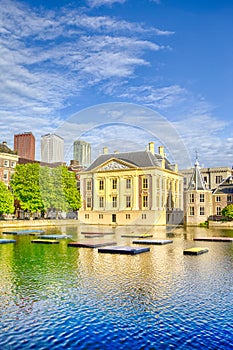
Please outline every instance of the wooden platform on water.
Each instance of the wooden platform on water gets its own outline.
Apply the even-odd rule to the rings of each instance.
[[[233,242],[233,238],[227,237],[195,237],[194,240],[197,241],[208,241],[223,242]]]
[[[58,239],[63,239],[72,238],[72,236],[66,235],[53,234],[55,235],[50,234],[52,235],[40,235],[39,234],[38,239],[53,239],[51,240],[55,239],[53,240]]]
[[[16,241],[17,240],[10,239],[0,239],[0,244],[2,244],[15,243]]]
[[[39,234],[42,233],[46,232],[43,230],[37,229],[39,230],[34,229],[32,230],[21,230],[7,231],[3,231],[3,234],[6,234],[21,235],[34,234],[37,233]]]
[[[194,247],[186,249],[183,252],[184,255],[198,255],[208,252],[208,248],[198,247]]]
[[[112,235],[115,233],[111,232],[81,232],[81,234],[86,235],[94,235],[92,236],[99,235]]]
[[[111,247],[99,248],[98,251],[100,253],[104,253],[117,254],[121,254],[134,255],[150,251],[150,248],[147,247],[143,248],[136,248],[129,246],[109,246]]]
[[[137,238],[146,238],[153,237],[153,234],[124,234],[120,236],[122,237]]]
[[[32,240],[31,243],[44,244],[59,244],[59,241],[58,240],[44,239],[34,239],[36,240]]]
[[[158,239],[150,240],[144,239],[142,240],[134,240],[133,243],[136,244],[142,244],[157,245],[161,245],[173,243],[173,241],[171,240],[162,240]]]
[[[88,238],[93,238],[104,237],[104,234],[99,234],[95,233],[97,234],[85,234],[85,236],[83,237]]]
[[[92,248],[102,247],[107,246],[111,246],[116,244],[116,242],[98,241],[91,241],[87,240],[89,241],[72,242],[70,242],[69,241],[68,246],[75,247]]]

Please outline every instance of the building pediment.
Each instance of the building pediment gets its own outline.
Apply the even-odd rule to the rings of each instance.
[[[97,171],[108,171],[117,170],[126,169],[130,169],[135,168],[132,165],[117,159],[111,159],[104,163],[99,166],[96,170]]]

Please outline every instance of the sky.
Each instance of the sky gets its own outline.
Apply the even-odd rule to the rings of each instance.
[[[81,139],[90,142],[93,150],[92,158],[98,156],[104,146],[109,147],[109,152],[145,149],[149,141],[155,142],[155,146],[164,145],[166,153],[173,163],[178,163],[180,169],[192,166],[197,153],[201,167],[233,166],[233,47],[232,43],[233,31],[233,2],[229,0],[79,0],[72,1],[38,0],[15,1],[11,0],[0,0],[0,122],[1,142],[5,140],[12,149],[14,134],[31,131],[36,139],[36,158],[40,161],[40,148],[41,136],[48,133],[55,133],[64,138],[66,161],[72,158],[72,147],[74,140]]]

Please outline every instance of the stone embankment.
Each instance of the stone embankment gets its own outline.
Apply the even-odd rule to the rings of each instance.
[[[224,227],[222,228],[227,227],[225,228],[229,227],[233,228],[233,221],[209,221],[208,224],[209,227]]]
[[[15,220],[11,221],[5,220],[0,221],[0,229],[8,227],[9,228],[31,227],[44,227],[49,226],[47,227],[58,226],[65,226],[69,225],[71,226],[75,226],[79,224],[79,221],[75,219],[64,219],[60,220]]]

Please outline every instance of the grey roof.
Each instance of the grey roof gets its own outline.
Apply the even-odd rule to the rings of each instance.
[[[215,194],[233,194],[233,176],[232,174],[230,175],[220,183],[218,187],[212,192]]]
[[[7,143],[2,142],[4,143],[0,143],[0,153],[2,153],[15,154],[17,153],[13,151],[5,144]]]
[[[214,192],[214,194],[233,194],[233,184],[228,184],[230,185],[221,186],[217,188]]]
[[[197,160],[196,160],[192,175],[188,188],[188,190],[206,190],[206,187],[201,173],[199,164]]]
[[[148,167],[152,167],[156,166],[161,167],[162,157],[158,154],[154,154],[154,155],[149,151],[138,151],[134,152],[124,152],[120,153],[104,154],[99,156],[86,170],[86,171],[90,171],[94,169],[107,161],[111,159],[118,159],[122,161],[126,162],[140,168]],[[172,169],[171,165],[167,159],[165,159],[165,168],[169,170],[173,170]]]

